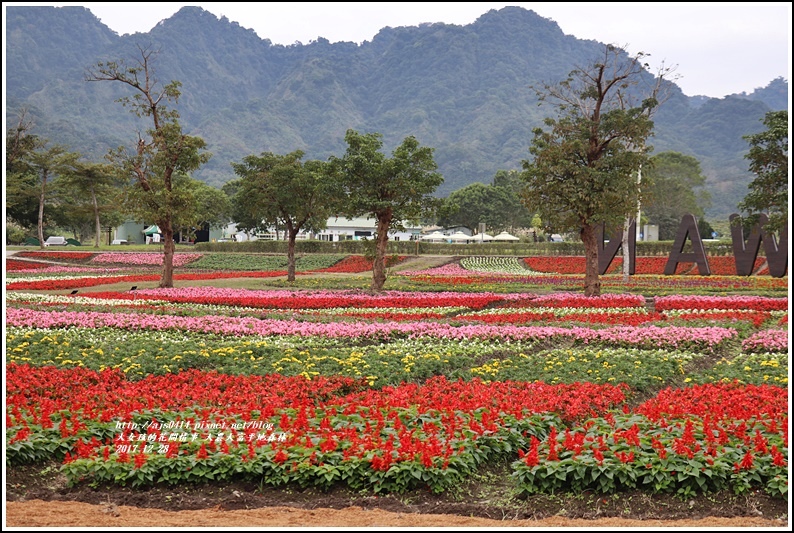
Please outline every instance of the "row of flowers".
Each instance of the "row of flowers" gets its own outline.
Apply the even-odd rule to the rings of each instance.
[[[95,252],[60,251],[43,251],[21,251],[16,253],[15,257],[27,258],[43,260],[66,261],[83,261],[91,258],[95,256]]]
[[[498,324],[527,324],[541,322],[580,322],[592,324],[635,326],[648,323],[664,323],[670,321],[694,321],[732,324],[744,320],[757,328],[771,320],[786,324],[788,299],[751,296],[726,297],[682,296],[656,297],[653,301],[654,312],[649,311],[641,295],[609,294],[590,298],[570,293],[556,293],[549,295],[522,293],[503,295],[492,293],[415,293],[388,290],[375,297],[358,291],[261,291],[205,288],[192,288],[156,289],[121,292],[96,292],[89,297],[42,296],[22,293],[10,293],[7,302],[54,305],[59,304],[94,305],[96,310],[126,304],[140,308],[148,304],[150,309],[174,314],[179,309],[216,314],[266,316],[261,310],[270,310],[271,317],[300,314],[317,317],[354,317],[370,320],[390,320],[405,321],[450,319]]]
[[[383,308],[452,307],[479,309],[496,306],[500,309],[545,308],[566,309],[605,309],[621,312],[632,310],[642,311],[646,309],[646,300],[642,295],[626,294],[605,294],[595,297],[586,297],[581,294],[563,292],[541,295],[530,293],[513,293],[509,294],[482,292],[474,294],[466,292],[433,292],[383,291],[375,295],[362,291],[335,291],[317,290],[311,291],[231,289],[207,287],[186,287],[182,288],[138,290],[134,295],[128,292],[99,292],[91,294],[94,299],[148,299],[178,303],[189,303],[223,305],[239,307],[291,309],[329,309],[347,307]],[[788,311],[788,297],[736,296],[723,296],[671,295],[654,297],[651,301],[653,308],[658,312],[672,310],[719,310]],[[17,280],[21,283],[35,280],[35,278]],[[40,281],[50,281],[63,278],[45,278]]]
[[[585,257],[579,256],[491,257],[487,256],[474,256],[462,259],[456,263],[433,269],[410,272],[409,275],[462,275],[474,273],[524,275],[535,274],[585,274]],[[66,252],[29,251],[17,253],[17,257],[24,257],[60,261],[86,262],[89,258],[91,263],[138,266],[158,266],[162,264],[163,253]],[[175,253],[173,265],[179,267],[187,265],[203,268],[230,270],[240,261],[214,254]],[[327,256],[332,265],[300,270],[313,271],[357,273],[372,270],[372,260],[361,256]],[[285,256],[260,256],[250,258],[242,270],[285,270],[286,264]],[[635,274],[663,274],[668,261],[668,257],[635,257]],[[735,259],[731,256],[712,256],[707,258],[712,275],[727,276],[736,276]],[[694,262],[677,263],[676,275],[695,275],[700,272]],[[612,262],[607,274],[620,274],[622,270],[622,257],[616,257]],[[387,267],[403,261],[407,256],[388,256]],[[758,257],[751,271],[757,271],[767,263],[765,257]]]
[[[547,256],[545,257],[527,257],[523,259],[527,268],[534,271],[546,273],[571,274],[585,274],[585,258],[581,256]],[[668,257],[649,257],[637,256],[635,260],[635,274],[663,274],[668,262]],[[706,258],[712,275],[727,276],[737,275],[735,260],[733,256],[710,256]],[[699,271],[696,262],[681,262],[676,265],[675,275],[698,275]],[[612,262],[606,274],[618,274],[622,273],[623,261],[621,257],[616,257]],[[766,263],[766,258],[758,257],[755,262],[752,271],[756,271]]]
[[[32,309],[8,308],[6,319],[7,326],[34,326],[46,328],[71,327],[112,327],[125,329],[177,330],[204,332],[226,335],[273,335],[318,336],[330,338],[369,338],[382,339],[426,336],[435,338],[521,340],[567,339],[574,342],[587,343],[605,343],[611,345],[678,349],[693,349],[711,352],[729,340],[738,338],[734,328],[710,327],[693,328],[672,326],[667,327],[649,326],[645,327],[619,326],[594,329],[583,327],[522,326],[466,325],[458,326],[427,321],[390,323],[324,323],[287,320],[221,316],[186,317],[160,314],[155,322],[150,316],[118,313],[59,311],[50,312]]]
[[[686,495],[702,490],[730,487],[740,493],[758,484],[779,498],[787,495],[787,392],[783,388],[763,386],[709,385],[682,391],[666,390],[631,412],[625,405],[623,389],[606,385],[572,384],[452,382],[439,377],[421,385],[410,385],[344,394],[356,382],[341,378],[306,380],[271,376],[231,377],[212,373],[191,372],[128,383],[119,373],[8,366],[7,460],[16,465],[52,455],[64,457],[63,472],[71,482],[89,479],[135,485],[208,479],[256,478],[274,486],[290,483],[326,488],[339,481],[355,489],[398,492],[426,485],[438,493],[458,483],[484,462],[499,457],[514,457],[513,469],[521,490],[551,492],[568,484],[609,492],[642,486],[657,492],[673,491]],[[705,486],[699,479],[702,475],[710,480]]]
[[[83,263],[87,260],[92,263],[132,266],[159,266],[163,264],[163,254],[150,252],[137,253],[133,252],[68,252],[29,251],[16,254],[17,257],[46,260]],[[219,254],[183,253],[175,253],[173,257],[173,267],[189,266],[197,268],[223,270],[231,270],[241,262],[246,264],[240,270],[271,270],[286,271],[286,256],[246,256],[246,260]],[[341,255],[320,255],[317,260],[298,258],[304,267],[300,270],[307,272],[319,271],[324,272],[356,273],[365,272],[372,269],[373,261],[362,256],[356,255],[345,256]],[[385,259],[388,267],[405,260],[406,256],[390,256]]]

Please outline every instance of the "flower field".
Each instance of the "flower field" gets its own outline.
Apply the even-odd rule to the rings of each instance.
[[[388,279],[400,288],[375,293],[355,287],[372,265],[359,256],[307,256],[297,263],[302,274],[291,288],[276,279],[285,267],[276,256],[252,258],[185,253],[174,279],[186,283],[176,288],[112,291],[99,286],[124,281],[126,284],[159,279],[152,259],[139,254],[93,254],[72,260],[73,267],[37,265],[18,257],[6,262],[6,469],[55,460],[70,483],[110,483],[135,487],[248,480],[268,487],[340,487],[386,494],[426,489],[441,494],[495,462],[507,462],[517,494],[594,491],[607,494],[637,489],[686,496],[726,489],[740,494],[759,489],[776,498],[788,498],[788,279],[642,275],[621,286],[620,276],[604,276],[604,296],[587,299],[576,291],[581,275],[531,272],[524,258],[468,258],[422,271],[403,270]],[[250,280],[250,288],[192,286],[188,281],[222,279]],[[324,280],[323,273],[361,273],[343,288]],[[75,287],[94,287],[89,293],[68,294]],[[53,251],[45,259],[71,263]]]

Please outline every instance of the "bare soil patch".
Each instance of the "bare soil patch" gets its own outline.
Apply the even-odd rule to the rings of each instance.
[[[255,526],[420,527],[444,526],[449,527],[721,527],[729,528],[752,527],[789,529],[787,501],[770,497],[761,491],[738,495],[728,492],[701,495],[686,499],[668,494],[656,495],[639,491],[608,495],[594,493],[516,496],[505,465],[484,471],[454,490],[439,495],[424,491],[382,495],[351,491],[341,487],[326,492],[290,487],[274,489],[252,483],[208,484],[181,486],[160,485],[140,490],[112,485],[95,486],[85,483],[69,487],[55,464],[8,468],[6,475],[6,525],[13,527]]]

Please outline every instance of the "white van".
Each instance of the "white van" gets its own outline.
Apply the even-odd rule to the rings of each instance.
[[[63,236],[50,236],[44,241],[44,246],[65,246],[68,244],[66,240]]]

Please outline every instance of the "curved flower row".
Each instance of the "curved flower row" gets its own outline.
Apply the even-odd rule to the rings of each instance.
[[[581,256],[536,256],[523,258],[528,268],[539,272],[565,274],[585,274],[585,258]],[[635,258],[635,274],[662,274],[668,262],[668,257],[654,257],[640,256]],[[706,258],[712,275],[729,276],[737,275],[734,256],[710,256]],[[677,264],[675,274],[680,275],[695,275],[699,273],[695,262],[682,262]],[[623,262],[621,257],[615,257],[607,273],[615,274],[621,272]],[[758,257],[755,262],[752,271],[756,271],[766,263],[766,258]]]
[[[730,309],[767,311],[788,309],[788,297],[778,298],[739,295],[735,296],[711,296],[689,295],[671,295],[671,296],[654,297],[654,306],[657,311],[681,309],[704,309],[709,310]]]
[[[639,345],[643,346],[681,348],[694,345],[706,350],[713,350],[724,342],[737,336],[737,331],[731,328],[707,327],[703,328],[622,326],[601,329],[516,326],[454,326],[434,322],[376,323],[312,323],[289,320],[256,319],[221,316],[190,317],[159,315],[157,322],[153,322],[150,316],[92,312],[52,312],[10,308],[7,312],[6,322],[8,326],[67,327],[113,327],[127,329],[150,329],[157,330],[180,329],[230,335],[284,335],[338,337],[359,337],[422,336],[464,339],[468,338],[521,339],[569,338],[583,343],[602,342],[618,345]]]
[[[22,251],[15,254],[16,257],[24,257],[36,259],[57,260],[55,261],[62,260],[66,261],[73,260],[83,260],[88,259],[95,255],[95,252],[58,251]]]
[[[44,263],[7,258],[5,262],[5,268],[6,272],[13,271],[34,271],[46,268],[51,265]]]
[[[128,293],[101,293],[93,297],[130,299],[134,298],[150,298],[172,302],[210,304],[259,308],[290,309],[321,309],[345,307],[374,308],[392,307],[397,308],[432,307],[462,307],[477,309],[499,301],[516,299],[523,296],[491,293],[479,293],[475,294],[448,292],[443,293],[421,292],[385,291],[375,295],[360,291],[301,291],[275,290],[269,291],[204,287],[186,287],[182,288],[154,289],[138,290],[134,296]]]
[[[116,264],[137,265],[135,266],[146,265],[161,266],[163,263],[164,254],[160,253],[137,253],[123,252],[121,253],[101,253],[92,258],[90,262],[107,264],[108,263]],[[179,267],[201,258],[202,254],[186,253],[175,253],[173,256],[173,267]]]
[[[511,298],[512,301],[502,307],[518,308],[522,307],[545,308],[644,308],[646,302],[642,295],[626,294],[603,294],[599,296],[589,297],[579,294],[564,292],[559,292],[546,295],[531,295],[523,298],[517,297]]]

